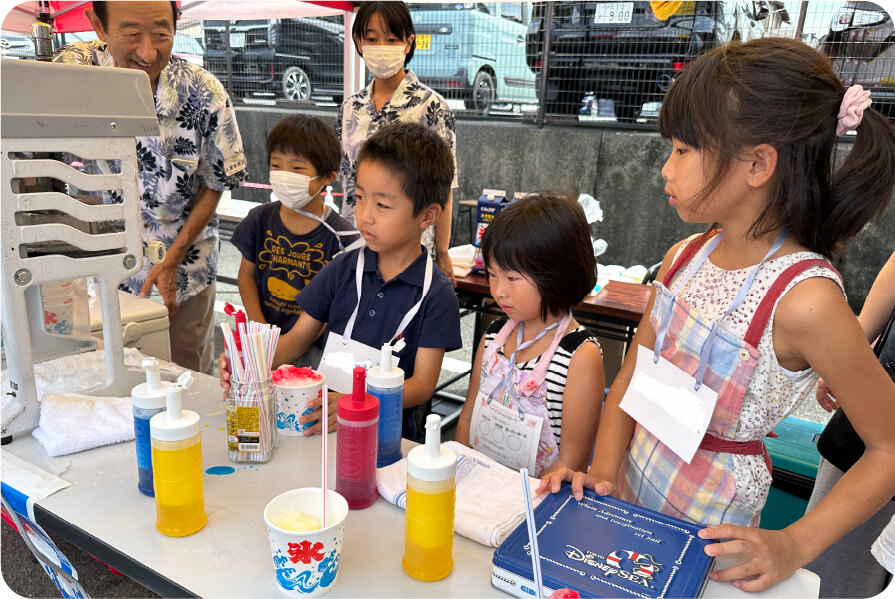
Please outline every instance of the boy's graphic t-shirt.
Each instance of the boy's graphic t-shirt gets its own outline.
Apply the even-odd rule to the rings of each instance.
[[[298,295],[316,274],[340,251],[339,238],[345,247],[358,239],[358,235],[337,237],[321,224],[305,235],[295,235],[286,228],[280,217],[280,201],[274,201],[254,207],[233,234],[232,241],[245,259],[255,265],[255,281],[258,288],[262,312],[267,322],[279,326],[284,333],[289,330],[299,317],[302,311],[296,300]],[[324,221],[336,231],[354,231],[354,227],[330,209]]]

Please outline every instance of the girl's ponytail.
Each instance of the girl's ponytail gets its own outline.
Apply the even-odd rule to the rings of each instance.
[[[880,217],[890,201],[895,183],[895,129],[887,119],[875,110],[871,109],[865,111],[862,119],[856,130],[857,134],[851,151],[839,169],[833,174],[830,213],[824,221],[822,237],[829,242],[833,251],[840,251],[840,245],[860,231],[867,223]]]

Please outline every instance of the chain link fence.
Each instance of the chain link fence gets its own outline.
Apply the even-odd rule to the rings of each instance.
[[[732,40],[746,41],[765,36],[783,36],[798,39],[828,55],[845,85],[860,84],[871,91],[875,108],[895,119],[895,36],[892,17],[882,6],[871,2],[748,0],[665,2],[674,12],[658,15],[649,1],[605,1],[408,3],[416,32],[415,53],[409,66],[422,82],[442,94],[459,117],[513,119],[536,123],[555,122],[593,124],[654,129],[665,91],[690,62],[709,49]],[[345,44],[344,17],[340,16],[242,20],[180,20],[173,52],[206,68],[222,81],[236,104],[263,104],[289,107],[314,105],[336,110],[343,99],[343,61]],[[32,51],[28,37],[3,31],[3,55],[26,57]],[[55,44],[95,38],[91,32],[67,35]]]
[[[870,2],[790,2],[772,1],[678,2],[672,14],[657,14],[648,1],[570,2],[535,2],[527,37],[526,56],[530,67],[535,71],[545,119],[553,119],[650,124],[657,120],[663,96],[677,75],[702,53],[728,41],[743,41],[770,36],[782,36],[800,40],[832,57],[834,68],[846,85],[859,83],[871,90],[877,109],[892,115],[895,80],[895,52],[892,19],[882,7]]]

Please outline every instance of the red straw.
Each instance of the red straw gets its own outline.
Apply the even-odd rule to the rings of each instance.
[[[327,526],[326,517],[327,481],[327,447],[328,425],[328,390],[325,384],[322,387],[322,421],[321,419],[322,428],[321,432],[322,438],[322,486],[323,496],[322,525],[324,529]]]

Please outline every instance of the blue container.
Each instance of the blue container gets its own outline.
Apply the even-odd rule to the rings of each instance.
[[[404,375],[403,370],[392,365],[393,360],[392,347],[387,343],[382,346],[380,360],[380,364],[369,369],[367,373],[367,393],[379,399],[379,414],[377,460],[377,469],[387,466],[401,459],[402,455],[401,449],[402,429]]]
[[[403,395],[403,386],[396,388],[381,388],[368,384],[367,393],[377,398],[380,403],[380,414],[378,432],[377,468],[387,466],[401,459],[402,455],[401,449],[402,429]]]
[[[138,490],[149,497],[154,497],[153,475],[151,457],[150,422],[151,418],[166,409],[166,390],[172,383],[161,381],[158,360],[151,357],[142,359],[142,368],[146,371],[147,382],[134,387],[131,392],[133,404],[134,427],[138,474]]]
[[[151,457],[150,421],[153,416],[164,411],[165,407],[154,409],[144,409],[134,406],[133,410],[138,472],[138,489],[147,496],[154,497],[153,476]]]

